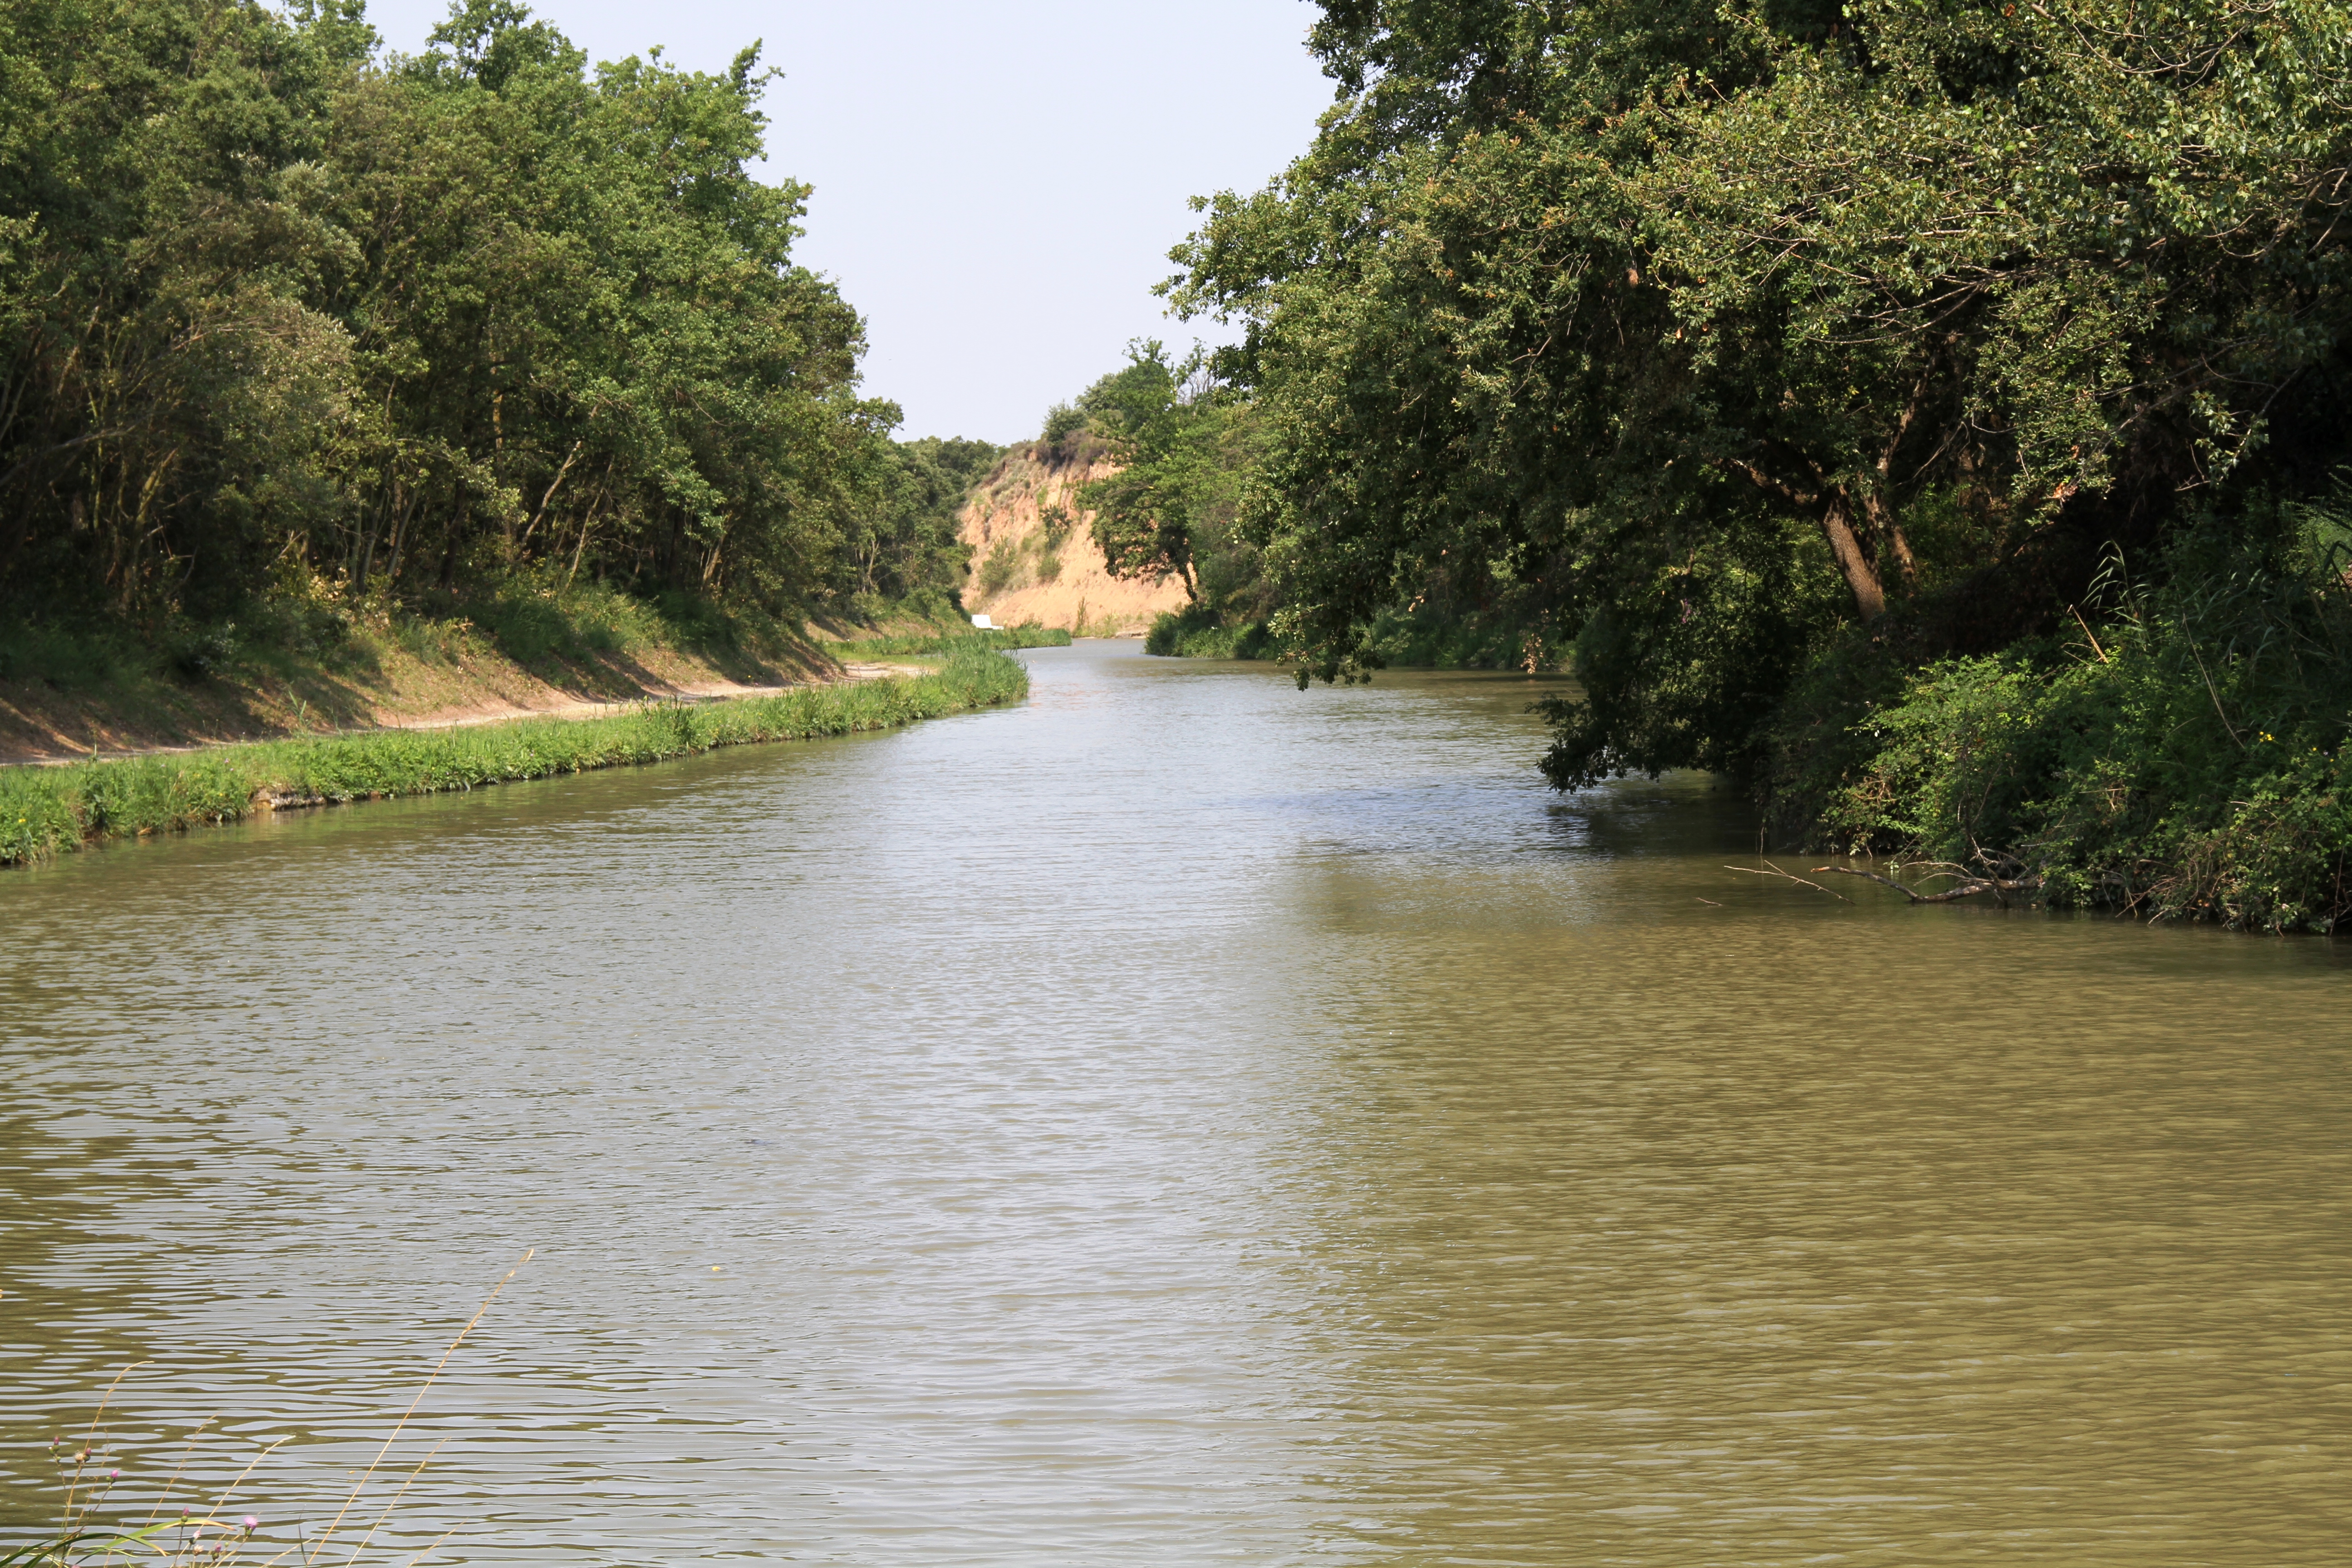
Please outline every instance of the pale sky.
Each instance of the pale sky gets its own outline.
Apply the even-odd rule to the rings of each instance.
[[[1192,228],[1187,196],[1261,186],[1306,148],[1332,90],[1302,45],[1317,9],[1306,0],[880,0],[818,5],[798,0],[677,0],[662,6],[603,0],[547,0],[532,6],[599,61],[662,47],[673,65],[719,72],[754,37],[786,77],[768,88],[770,177],[790,174],[815,186],[797,258],[835,280],[869,325],[865,391],[904,406],[903,437],[967,435],[1007,443],[1036,434],[1045,410],[1121,363],[1129,338],[1223,342],[1216,323],[1175,321],[1150,289],[1173,269],[1164,253]],[[448,0],[369,0],[369,17],[390,48],[415,53]]]

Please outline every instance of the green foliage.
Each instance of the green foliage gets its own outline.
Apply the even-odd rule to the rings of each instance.
[[[1418,607],[1384,610],[1375,616],[1365,641],[1369,657],[1383,667],[1488,669],[1517,668],[1531,674],[1555,668],[1566,651],[1547,638],[1545,626],[1528,624],[1507,610],[1458,613],[1448,607],[1425,603]]]
[[[1995,655],[1941,660],[1898,679],[1882,702],[1864,699],[1846,731],[1846,757],[1824,765],[1823,746],[1791,748],[1790,784],[1816,792],[1805,812],[1836,847],[1894,850],[1959,864],[1990,850],[2034,869],[2051,903],[2107,906],[2155,916],[2199,916],[2268,929],[2332,929],[2352,908],[2345,859],[2352,851],[2352,784],[2345,745],[2352,724],[2352,595],[2344,581],[2344,510],[2325,509],[2289,514],[2299,527],[2264,538],[2264,526],[2202,527],[2179,541],[2159,585],[2115,590],[2111,615],[2072,637],[2026,641]],[[1885,685],[1885,673],[1852,683],[1854,691]]]
[[[1378,665],[1382,614],[1420,602],[1519,621],[1574,647],[1587,700],[1556,706],[1555,783],[1684,765],[1761,774],[1775,712],[1853,626],[1887,637],[1898,671],[2053,632],[2111,542],[2154,560],[2186,494],[2233,516],[2263,493],[2305,494],[2348,450],[2339,405],[2352,370],[2352,252],[2342,244],[2352,137],[2335,84],[2352,78],[2352,14],[2337,0],[2249,8],[2207,0],[2153,13],[2123,0],[2063,6],[1721,6],[1687,0],[1434,6],[1393,0],[1327,0],[1313,38],[1341,93],[1309,152],[1267,191],[1215,197],[1179,258],[1176,306],[1238,318],[1248,336],[1217,368],[1250,395],[1265,453],[1244,523],[1277,595],[1276,634],[1326,679]]]
[[[508,657],[528,667],[557,662],[583,662],[633,647],[665,642],[663,623],[649,606],[598,583],[565,587],[559,574],[542,572],[505,574],[478,585],[464,603],[464,617]]]
[[[1591,564],[1591,581],[1608,581],[1610,593],[1588,610],[1573,638],[1570,654],[1581,693],[1546,700],[1543,710],[1554,726],[1554,740],[1541,764],[1555,787],[1575,789],[1605,778],[1688,766],[1753,779],[1764,765],[1769,720],[1806,666],[1808,653],[1836,628],[1838,585],[1808,533],[1750,512],[1715,538],[1696,540],[1677,561],[1632,553]]]
[[[1253,461],[1251,420],[1246,406],[1218,395],[1201,352],[1174,363],[1156,340],[1129,344],[1129,364],[1098,381],[1079,401],[1096,432],[1107,440],[1118,470],[1083,488],[1079,503],[1096,511],[1092,532],[1112,576],[1126,579],[1179,577],[1191,601],[1223,610],[1225,601],[1255,583],[1254,548],[1237,531],[1241,497]]]
[[[964,565],[950,520],[966,481],[995,454],[982,443],[888,441],[897,409],[857,395],[860,322],[835,289],[790,258],[807,188],[754,179],[765,125],[753,50],[719,75],[676,70],[655,55],[591,68],[562,34],[509,0],[461,0],[415,58],[381,58],[355,0],[305,0],[280,12],[249,0],[28,0],[0,14],[0,616],[114,616],[150,642],[183,639],[193,672],[218,661],[218,626],[248,623],[283,566],[446,613],[478,601],[522,644],[560,651],[538,603],[485,584],[605,581],[646,599],[682,595],[762,609],[952,592]]]
[[[1243,498],[1256,468],[1256,421],[1250,406],[1216,384],[1200,350],[1181,361],[1172,360],[1162,343],[1146,340],[1129,344],[1129,363],[1099,379],[1076,399],[1050,414],[1044,439],[1056,463],[1106,460],[1115,470],[1081,486],[1075,500],[1095,514],[1090,532],[1112,576],[1130,580],[1180,579],[1189,603],[1181,615],[1160,616],[1146,641],[1147,651],[1196,657],[1262,657],[1269,645],[1261,625],[1271,606],[1269,588],[1258,566],[1256,543],[1241,526]],[[1060,573],[1060,548],[1073,521],[1056,506],[1042,513],[1037,580],[1051,581]],[[982,586],[993,593],[1018,571],[1018,561],[991,557],[982,566]]]
[[[103,618],[80,618],[66,621],[26,617],[0,619],[0,681],[41,679],[64,689],[94,689],[115,684],[131,674],[152,668],[155,650],[140,644],[123,626]]]
[[[1279,656],[1265,620],[1229,624],[1207,605],[1196,603],[1179,612],[1163,612],[1156,616],[1146,636],[1144,645],[1146,654],[1165,657],[1250,660],[1268,659]]]
[[[968,628],[940,633],[879,637],[850,640],[832,645],[837,656],[845,658],[904,656],[960,656],[968,652],[1071,646],[1071,632],[1030,622],[1013,627]]]
[[[875,435],[868,437],[848,478],[846,563],[856,571],[855,595],[896,601],[934,593],[947,597],[965,575],[971,548],[958,541],[958,514],[970,488],[998,460],[1004,449],[981,440],[927,438],[897,443]]]
[[[1027,691],[1027,674],[1018,662],[971,638],[954,645],[939,671],[916,678],[797,689],[778,695],[703,704],[651,704],[614,718],[542,721],[434,731],[395,731],[54,767],[0,769],[0,865],[22,863],[100,839],[236,821],[264,804],[310,804],[435,793],[670,758],[726,745],[870,731],[954,712],[1018,701]]]
[[[1013,586],[1023,569],[1022,552],[1016,542],[1008,536],[996,541],[981,563],[977,575],[977,582],[983,598],[993,596]]]

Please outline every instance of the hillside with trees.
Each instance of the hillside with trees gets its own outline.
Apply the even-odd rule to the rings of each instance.
[[[154,658],[197,677],[247,651],[331,646],[358,627],[423,616],[516,636],[526,651],[564,642],[567,606],[584,591],[620,595],[680,637],[728,639],[909,600],[948,609],[965,569],[952,519],[966,487],[998,454],[983,442],[894,442],[898,408],[860,393],[861,320],[835,287],[793,259],[809,190],[751,173],[765,151],[757,46],[718,75],[674,68],[658,51],[601,67],[513,0],[462,0],[417,57],[385,55],[354,0],[24,0],[0,17],[0,680],[68,678],[77,667]]]

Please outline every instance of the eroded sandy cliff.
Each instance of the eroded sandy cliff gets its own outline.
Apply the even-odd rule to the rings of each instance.
[[[974,491],[960,515],[960,537],[973,547],[971,571],[962,595],[968,610],[990,615],[1000,626],[1033,621],[1083,636],[1139,635],[1159,613],[1181,608],[1186,598],[1181,581],[1124,582],[1111,577],[1091,535],[1093,514],[1077,508],[1075,493],[1087,482],[1116,471],[1098,447],[1084,441],[1060,450],[1039,444],[1013,447]]]

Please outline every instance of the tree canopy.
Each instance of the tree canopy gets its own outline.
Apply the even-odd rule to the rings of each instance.
[[[13,598],[142,616],[222,614],[289,563],[341,577],[358,591],[448,589],[462,574],[524,568],[782,603],[955,584],[961,560],[931,500],[913,500],[940,460],[889,443],[898,410],[858,394],[863,323],[834,287],[792,259],[809,188],[755,178],[766,126],[756,43],[719,74],[679,70],[652,53],[599,66],[515,0],[460,0],[415,58],[381,55],[357,0],[294,0],[281,13],[250,0],[26,0],[0,11],[0,578]]]
[[[1310,151],[1265,191],[1209,201],[1171,288],[1180,309],[1237,317],[1248,335],[1221,367],[1253,392],[1269,444],[1251,523],[1285,601],[1276,626],[1320,675],[1360,668],[1374,613],[1428,592],[1522,598],[1574,639],[1585,697],[1559,710],[1556,783],[1681,764],[1756,771],[1764,721],[1818,650],[1853,626],[1919,656],[1995,647],[2066,612],[2110,547],[2145,553],[2177,520],[2261,494],[2311,494],[2352,451],[2344,420],[2352,174],[2352,9],[2328,0],[1951,4],[1326,0],[1312,41],[1340,92]]]
[[[1112,574],[1122,578],[1178,576],[1194,605],[1228,595],[1255,574],[1252,566],[1233,558],[1242,545],[1234,534],[1253,447],[1248,411],[1209,376],[1205,354],[1197,349],[1183,361],[1171,360],[1163,343],[1147,339],[1129,345],[1129,364],[1099,379],[1074,405],[1104,441],[1118,470],[1085,487],[1080,500],[1096,511],[1092,532]]]

